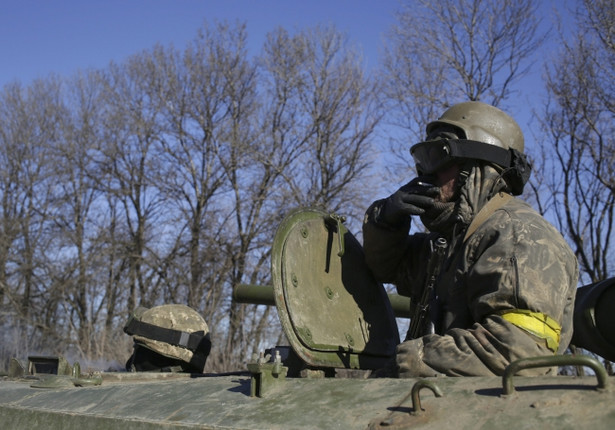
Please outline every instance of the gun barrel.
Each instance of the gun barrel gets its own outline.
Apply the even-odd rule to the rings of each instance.
[[[233,300],[239,303],[259,304],[271,306],[275,305],[274,292],[273,287],[268,285],[263,286],[259,285],[239,284],[233,289]]]
[[[239,284],[234,288],[233,295],[233,300],[239,303],[244,303],[268,305],[270,306],[275,305],[274,292],[273,287],[269,285],[259,285]],[[397,318],[410,318],[409,305],[410,299],[411,298],[392,293],[387,293],[393,312]]]

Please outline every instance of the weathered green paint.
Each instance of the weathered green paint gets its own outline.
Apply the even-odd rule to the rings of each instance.
[[[287,378],[264,398],[250,397],[250,377],[246,375],[202,377],[162,374],[110,374],[106,373],[101,386],[58,389],[31,389],[32,380],[0,380],[0,412],[3,428],[12,429],[44,428],[52,430],[198,428],[221,429],[360,429],[385,427],[380,423],[389,422],[388,428],[396,428],[391,424],[400,423],[402,427],[437,429],[515,428],[610,429],[615,425],[615,393],[611,390],[596,390],[596,377],[515,377],[516,393],[503,397],[502,379],[495,377],[464,378],[390,379],[345,379],[333,378],[317,379]],[[437,398],[429,389],[420,390],[421,413],[415,415],[410,394],[418,381],[426,381],[440,389],[442,396]],[[609,386],[614,385],[613,377],[609,377]]]
[[[310,366],[314,366],[371,369],[382,367],[393,354],[399,341],[398,331],[387,295],[382,285],[378,284],[365,264],[361,245],[341,223],[342,217],[311,209],[304,209],[293,212],[286,217],[277,230],[272,247],[272,273],[274,298],[282,326],[295,353]]]
[[[607,383],[608,379],[606,370],[595,358],[587,356],[561,355],[554,356],[549,356],[531,357],[515,361],[508,366],[503,376],[503,394],[506,395],[512,394],[514,390],[513,381],[513,376],[520,371],[524,369],[540,367],[565,366],[588,366],[594,371],[598,381],[596,389],[605,391],[608,387]]]
[[[233,300],[239,303],[246,303],[266,305],[271,306],[275,305],[273,286],[267,285],[258,285],[238,284],[233,291]]]
[[[233,300],[239,303],[246,303],[266,305],[271,306],[275,305],[274,293],[273,286],[267,285],[258,285],[238,284],[233,291]],[[400,318],[409,318],[410,314],[410,298],[393,293],[386,293],[395,317]],[[327,295],[333,294],[327,292]]]
[[[554,356],[519,361],[511,364],[504,377],[399,379],[381,378],[288,378],[280,359],[271,361],[265,358],[246,364],[249,372],[226,376],[167,373],[105,373],[82,377],[77,364],[70,368],[63,358],[39,357],[34,360],[55,365],[58,375],[34,375],[37,367],[12,361],[10,377],[0,377],[0,424],[10,430],[43,428],[52,430],[143,429],[377,429],[381,428],[454,429],[612,429],[615,425],[615,377],[609,377],[597,361],[586,357]],[[368,368],[382,363],[391,354],[395,341],[388,336],[395,327],[390,305],[405,312],[410,308],[405,297],[386,294],[365,269],[361,247],[341,223],[341,217],[333,217],[320,211],[306,210],[292,213],[281,225],[275,240],[272,256],[273,287],[240,286],[234,293],[234,299],[276,305],[286,334],[295,352],[317,371],[306,369],[308,375],[345,374],[340,368]],[[612,305],[615,293],[615,279],[610,279],[585,294],[577,313],[583,317],[583,335],[598,329],[601,337],[593,343],[612,353]],[[588,377],[517,377],[512,375],[525,366],[551,366],[559,365],[589,365],[597,376]]]

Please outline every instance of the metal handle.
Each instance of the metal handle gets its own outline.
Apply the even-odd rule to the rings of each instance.
[[[345,250],[343,224],[346,220],[346,216],[336,214],[331,212],[325,220],[326,221],[330,221],[337,230],[338,236],[338,249],[339,249],[337,254],[339,257],[343,257]]]
[[[421,389],[426,388],[430,389],[436,397],[442,397],[443,394],[439,387],[432,381],[424,380],[420,380],[414,384],[411,391],[413,409],[412,414],[417,415],[422,414],[423,409],[422,408],[419,393]]]
[[[424,388],[430,389],[436,397],[442,397],[443,393],[434,381],[421,379],[416,382],[409,393],[393,408],[388,408],[393,411],[384,419],[376,419],[369,425],[368,429],[392,428],[396,429],[409,428],[416,424],[414,417],[423,415],[420,397],[420,391]],[[410,397],[412,400],[412,409],[409,414],[399,414],[395,412],[400,409],[402,405],[407,402]]]
[[[598,360],[592,357],[585,355],[554,355],[556,356],[532,357],[518,360],[512,363],[506,368],[502,379],[503,383],[503,395],[509,395],[514,392],[513,375],[519,371],[524,369],[542,367],[564,366],[569,365],[580,365],[589,367],[593,369],[598,380],[598,384],[595,389],[602,390],[607,390],[607,374],[606,370]]]

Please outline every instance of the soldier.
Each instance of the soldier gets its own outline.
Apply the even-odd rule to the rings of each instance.
[[[201,315],[193,309],[187,306],[178,304],[168,304],[151,308],[137,307],[125,325],[124,332],[134,338],[133,352],[126,365],[127,371],[156,371],[202,373],[211,348],[210,336],[208,326]]]
[[[437,120],[426,125],[427,139],[410,148],[419,175],[389,197],[375,202],[367,210],[363,227],[364,245],[367,263],[379,281],[395,284],[400,294],[410,296],[416,308],[431,277],[439,273],[425,304],[430,308],[416,338],[410,335],[397,348],[393,373],[401,377],[430,376],[440,374],[455,376],[501,375],[508,364],[520,358],[564,353],[572,336],[572,315],[578,276],[578,266],[575,256],[558,231],[526,203],[512,196],[521,194],[530,174],[531,167],[524,154],[524,139],[520,127],[512,118],[499,109],[481,102],[466,102],[452,106]],[[427,273],[436,238],[444,238],[449,245],[436,273]],[[411,216],[418,216],[429,232],[409,235]],[[527,375],[545,373],[544,369],[524,370]]]

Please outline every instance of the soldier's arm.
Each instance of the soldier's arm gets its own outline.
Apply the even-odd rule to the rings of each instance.
[[[410,296],[413,292],[411,287],[423,284],[425,262],[429,256],[429,246],[428,235],[420,233],[409,236],[410,224],[410,216],[405,222],[398,226],[390,226],[381,220],[380,213],[384,200],[380,200],[373,203],[367,211],[364,219],[363,230],[364,250],[367,264],[379,282],[395,284],[399,293],[403,295]]]
[[[476,322],[468,328],[454,328],[441,335],[431,335],[412,341],[402,343],[398,348],[397,360],[401,376],[424,376],[442,373],[449,375],[501,375],[508,364],[520,358],[553,354],[564,350],[568,342],[572,323],[570,310],[573,305],[577,271],[576,260],[559,234],[535,213],[524,209],[511,215],[505,211],[493,216],[469,241],[464,251],[463,283],[469,311]],[[557,336],[549,329],[540,333],[532,331],[541,325],[533,324],[534,319],[547,317],[561,327],[561,335],[555,348],[551,339]]]
[[[407,240],[410,227],[410,218],[408,217],[407,221],[398,226],[391,226],[386,224],[382,219],[382,211],[385,200],[378,200],[371,205],[366,212],[363,225],[363,233],[364,247],[366,262],[376,277],[379,282],[391,282],[395,281],[401,263],[407,251]]]

